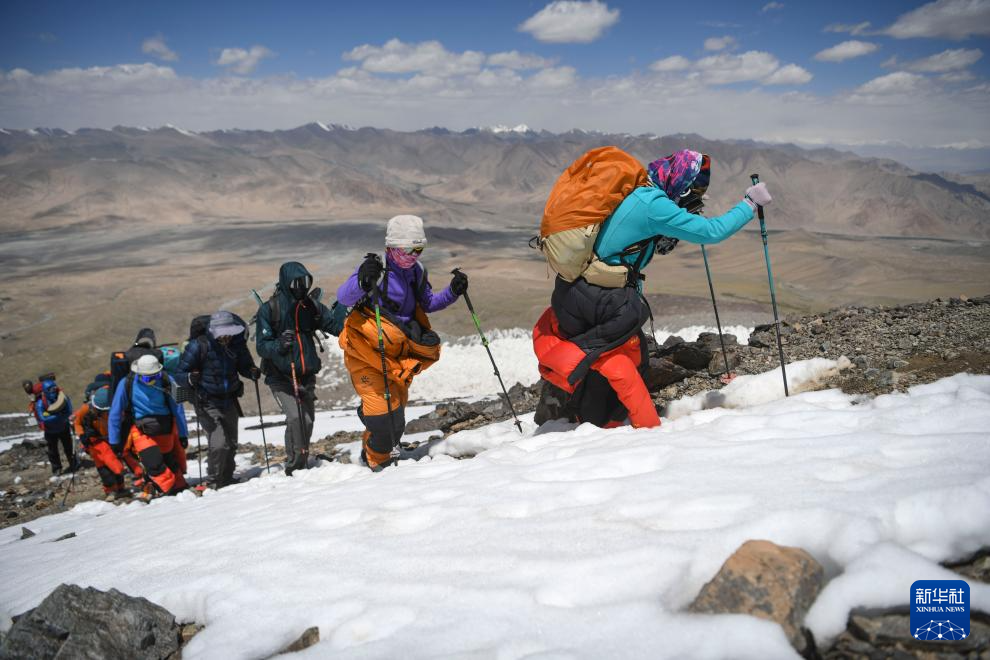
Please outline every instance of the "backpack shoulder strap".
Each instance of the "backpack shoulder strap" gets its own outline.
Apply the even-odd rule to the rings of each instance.
[[[273,335],[277,337],[281,331],[281,315],[279,289],[276,287],[268,301],[270,314],[271,318],[269,319],[271,327],[272,327]]]
[[[135,377],[133,373],[128,375],[125,379],[125,390],[127,395],[128,403],[128,409],[133,411],[133,393],[134,383]]]
[[[419,273],[416,282],[416,299],[418,303],[420,301],[425,290],[428,281],[427,268],[421,264],[419,264]]]

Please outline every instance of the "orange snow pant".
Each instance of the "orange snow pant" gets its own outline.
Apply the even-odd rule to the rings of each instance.
[[[594,403],[611,390],[628,413],[631,424],[638,428],[652,428],[660,425],[660,419],[648,390],[638,370],[642,358],[639,336],[633,336],[617,348],[603,353],[593,362],[585,379],[594,389],[585,394]],[[534,328],[533,337],[534,350],[539,362],[539,371],[543,378],[570,394],[575,393],[576,385],[569,382],[568,378],[588,355],[580,347],[564,338],[559,329],[557,318],[552,308],[548,308],[540,318]]]
[[[377,327],[373,311],[357,308],[349,315],[339,339],[340,346],[344,349],[344,360],[356,392],[361,399],[359,417],[366,428],[363,438],[363,448],[366,461],[373,470],[390,464],[393,441],[398,442],[405,429],[405,407],[413,378],[438,360],[440,355],[440,338],[431,331],[427,316],[417,307],[416,317],[409,327],[403,328],[396,322],[382,318],[383,339],[389,399],[385,397],[385,380],[383,376],[382,357],[379,347]]]
[[[141,432],[136,426],[132,427],[127,441],[139,456],[146,475],[161,493],[167,495],[174,495],[187,487],[184,475],[187,466],[185,452],[178,440],[178,425],[173,423],[171,432],[163,435],[149,436]]]
[[[124,467],[106,440],[103,439],[89,442],[85,449],[93,460],[99,474],[104,491],[109,494],[123,489],[124,483]]]

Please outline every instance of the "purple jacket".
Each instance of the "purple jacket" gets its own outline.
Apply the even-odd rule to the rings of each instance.
[[[390,259],[386,257],[387,264],[385,277],[388,277],[387,288],[382,282],[381,289],[387,289],[387,297],[397,306],[396,316],[404,322],[410,322],[415,312],[417,301],[425,312],[430,313],[444,309],[456,301],[458,297],[447,287],[435,295],[429,282],[425,277],[417,300],[416,291],[416,283],[422,276],[423,267],[418,262],[410,269],[401,269]],[[340,304],[352,307],[366,295],[358,283],[357,269],[338,290],[337,299]]]

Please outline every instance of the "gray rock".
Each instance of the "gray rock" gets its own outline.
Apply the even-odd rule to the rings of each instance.
[[[896,370],[909,364],[907,361],[900,359],[895,358],[888,361],[887,365],[888,369]]]
[[[20,538],[21,540],[26,539],[32,537],[36,535],[36,533],[26,527],[22,527],[22,533]]]
[[[647,389],[651,392],[657,392],[669,385],[682,381],[691,375],[691,372],[667,358],[656,358],[651,358],[643,376]]]
[[[740,358],[737,351],[732,349],[727,348],[727,360],[723,358],[723,354],[721,349],[715,351],[709,364],[707,370],[709,375],[714,377],[726,373],[726,360],[728,363],[730,372],[740,365]]]
[[[899,341],[898,339],[897,347],[902,350],[909,350],[914,347],[914,342],[911,338],[907,337],[902,337]]]
[[[280,654],[294,653],[318,644],[320,640],[319,628],[314,626],[309,628],[303,632],[301,636],[291,644],[281,651]]]
[[[708,346],[696,342],[680,344],[663,352],[661,355],[675,364],[686,369],[694,371],[699,371],[707,369],[713,354],[713,349]]]
[[[705,585],[689,608],[689,612],[713,614],[737,613],[746,614],[773,621],[781,625],[792,645],[800,653],[809,647],[808,637],[803,629],[804,617],[822,588],[824,581],[824,569],[811,555],[799,548],[782,547],[768,541],[751,540],[743,544],[725,563],[713,579]]]
[[[0,659],[36,660],[58,658],[124,658],[138,660],[156,660],[168,658],[180,649],[180,627],[171,613],[143,598],[133,598],[113,589],[107,592],[63,583],[46,597],[38,607],[19,616],[0,646]]]
[[[880,610],[863,609],[855,610],[850,614],[846,629],[821,656],[827,660],[855,658],[923,658],[943,660],[986,657],[986,649],[990,647],[990,616],[978,611],[971,611],[970,630],[966,639],[949,642],[914,640],[910,630],[910,614],[908,608],[900,607]]]

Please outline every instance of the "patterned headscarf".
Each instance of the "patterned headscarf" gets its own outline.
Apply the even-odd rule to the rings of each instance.
[[[400,268],[404,270],[411,268],[415,264],[419,257],[419,253],[408,254],[404,248],[387,247],[386,250],[388,257]]]
[[[664,190],[669,198],[675,201],[691,189],[695,189],[699,194],[703,194],[708,186],[710,178],[710,160],[708,156],[695,151],[687,150],[680,150],[671,155],[652,162],[648,167],[648,174],[651,181],[654,185]]]

